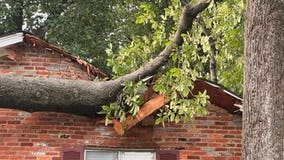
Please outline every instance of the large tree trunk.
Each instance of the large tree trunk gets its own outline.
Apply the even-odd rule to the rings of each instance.
[[[114,100],[122,88],[126,81],[137,81],[142,79],[147,76],[154,74],[157,70],[167,62],[174,47],[174,44],[166,47],[157,57],[150,61],[148,63],[132,73],[127,74],[117,79],[103,82],[96,82],[76,80],[62,80],[56,81],[52,79],[33,78],[29,77],[14,76],[0,75],[0,106],[24,110],[32,112],[37,111],[50,111],[89,115],[95,114],[103,104],[108,104]],[[200,0],[200,2],[195,5],[186,5],[184,8],[180,19],[178,28],[172,41],[175,43],[175,46],[179,46],[183,44],[183,40],[181,35],[190,30],[194,19],[196,18],[197,14],[201,12],[208,7],[210,1]]]
[[[245,73],[244,102],[243,125],[243,159],[248,160],[284,160],[284,0],[247,0],[247,7],[245,35]]]

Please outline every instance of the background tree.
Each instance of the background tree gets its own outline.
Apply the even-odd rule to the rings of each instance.
[[[284,1],[278,0],[267,1],[259,0],[254,1],[247,1],[247,5],[245,37],[245,79],[243,125],[243,159],[248,160],[284,160],[284,44]]]
[[[0,30],[0,35],[3,35],[24,30],[32,33],[41,38],[45,39],[62,47],[68,51],[85,59],[94,65],[98,66],[107,73],[111,73],[111,69],[106,64],[107,54],[106,56],[105,50],[110,42],[113,44],[113,49],[118,50],[119,46],[129,43],[134,35],[138,36],[148,32],[148,27],[142,27],[135,24],[136,15],[140,10],[139,6],[144,2],[156,7],[152,7],[158,12],[163,12],[163,8],[167,7],[168,1],[142,1],[126,0],[128,1],[112,0],[107,1],[99,0],[95,1],[91,0],[84,1],[64,0],[19,0],[15,1],[9,0],[0,1],[0,13],[1,11],[0,21],[1,25]]]

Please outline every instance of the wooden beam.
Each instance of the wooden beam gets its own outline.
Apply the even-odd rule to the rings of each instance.
[[[157,95],[148,101],[141,107],[139,112],[138,113],[135,117],[129,116],[126,118],[125,123],[121,123],[120,121],[116,120],[114,122],[114,128],[116,132],[120,135],[122,135],[128,130],[134,126],[148,116],[152,114],[152,113],[160,108],[169,102],[169,101],[165,96],[161,95]]]

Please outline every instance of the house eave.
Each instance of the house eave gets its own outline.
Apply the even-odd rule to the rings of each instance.
[[[89,75],[93,75],[94,77],[103,78],[107,78],[108,76],[103,72],[99,69],[95,67],[86,61],[80,58],[75,56],[59,47],[58,47],[39,38],[30,33],[24,32],[21,32],[17,33],[9,35],[2,37],[0,37],[0,48],[4,48],[4,50],[0,50],[0,54],[4,51],[6,52],[5,48],[10,48],[8,47],[19,43],[25,43],[32,44],[33,47],[38,47],[47,48],[54,51],[62,56],[68,57],[69,58],[73,61],[84,67]]]
[[[21,33],[17,33],[3,37],[0,37],[0,48],[2,47],[6,47],[10,45],[16,44],[24,41],[24,33],[20,32]]]

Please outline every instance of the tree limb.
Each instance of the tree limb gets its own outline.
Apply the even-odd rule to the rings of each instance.
[[[70,113],[90,116],[95,115],[101,108],[102,104],[108,104],[114,101],[117,95],[123,87],[123,84],[128,81],[138,81],[149,75],[153,75],[158,69],[166,63],[169,58],[170,54],[175,46],[181,46],[183,43],[182,35],[191,29],[193,21],[199,13],[206,9],[211,1],[200,0],[200,2],[194,5],[187,4],[184,8],[181,15],[178,28],[172,40],[174,44],[166,47],[164,49],[158,56],[137,70],[118,78],[118,79],[101,82],[95,82],[79,80],[65,80],[61,79],[59,80],[18,76],[0,75],[0,107],[19,109],[31,112],[40,111],[50,111]]]
[[[215,43],[215,41],[212,36],[211,33],[210,29],[207,28],[205,23],[202,17],[200,15],[197,19],[197,21],[200,25],[203,33],[209,38],[208,41],[210,48],[210,62],[209,66],[210,72],[210,77],[213,82],[217,82],[217,77],[216,60],[216,55],[217,51]]]

